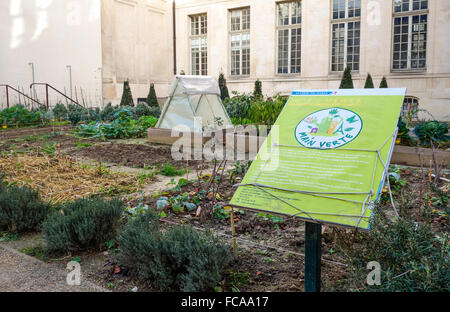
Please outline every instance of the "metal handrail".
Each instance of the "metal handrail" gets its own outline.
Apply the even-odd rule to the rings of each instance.
[[[81,107],[84,107],[76,101],[66,95],[49,84],[47,83],[33,83],[29,85],[31,90],[34,85],[45,85],[46,89],[46,106],[48,110],[49,108],[49,88],[53,89],[55,91],[69,100],[73,103]]]
[[[11,89],[16,92],[28,99],[36,103],[40,106],[41,104],[40,102],[30,97],[19,90],[7,84],[0,84],[0,87],[6,87],[6,93],[7,105],[8,109],[10,107],[9,98],[9,89]]]

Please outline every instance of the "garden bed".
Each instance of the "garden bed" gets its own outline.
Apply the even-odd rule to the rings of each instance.
[[[151,167],[165,164],[168,162],[178,168],[186,168],[186,161],[173,161],[171,153],[171,148],[168,146],[152,146],[141,144],[127,144],[106,142],[97,145],[69,152],[72,156],[88,158],[93,160],[117,164],[134,168],[138,168]],[[201,163],[198,161],[189,161],[188,164],[190,169],[194,169]],[[206,168],[207,164],[203,166]]]
[[[111,173],[107,169],[100,165],[95,167],[82,166],[72,159],[68,157],[47,157],[39,155],[24,154],[24,155],[4,157],[0,157],[0,173],[6,174],[4,178],[9,184],[26,185],[39,190],[44,199],[56,203],[97,194],[104,195],[113,195],[130,193],[136,191],[138,186],[138,181],[135,176],[123,173]]]

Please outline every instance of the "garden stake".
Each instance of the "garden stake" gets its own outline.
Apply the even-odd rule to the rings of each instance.
[[[237,246],[236,235],[234,219],[234,209],[235,208],[231,207],[230,217],[231,227],[233,239],[233,250],[234,256],[236,259],[237,255]]]

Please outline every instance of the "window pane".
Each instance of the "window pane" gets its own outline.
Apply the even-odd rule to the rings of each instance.
[[[332,71],[342,71],[344,64],[344,50],[345,32],[344,34],[345,28],[345,23],[338,24],[332,24],[332,60],[335,60],[332,63]]]
[[[345,0],[333,0],[333,19],[336,19],[345,18]]]
[[[242,28],[240,27],[241,23],[241,11],[239,10],[233,10],[235,11],[231,11],[231,30],[234,31],[238,31]]]
[[[250,10],[249,8],[247,9],[242,10],[242,28],[243,30],[247,30],[250,29]]]
[[[278,73],[282,74],[284,73],[288,73],[288,50],[289,34],[289,30],[285,29],[287,30],[279,30],[278,33]]]
[[[299,1],[297,2],[295,2],[291,3],[291,24],[293,25],[297,24],[301,24],[301,2]]]
[[[409,6],[410,0],[394,0],[394,12],[404,12],[409,11]]]
[[[428,0],[413,0],[413,10],[423,10],[428,9]]]
[[[298,29],[291,29],[291,65],[290,72],[293,73],[300,73],[301,69],[301,28],[296,28]]]
[[[412,18],[411,55],[411,68],[413,69],[426,68],[426,49],[427,31],[426,33],[427,27],[427,15],[422,15],[420,16],[413,16]]]
[[[354,70],[359,69],[359,61],[360,39],[360,22],[349,22],[347,28],[348,26],[347,35],[347,66]]]
[[[361,11],[361,0],[348,0],[348,16],[349,18],[354,17],[360,17]]]
[[[278,23],[280,26],[289,24],[289,3],[280,3],[282,4],[278,4]]]
[[[191,40],[191,74],[194,75],[199,75],[200,73],[200,52],[199,39],[195,39]]]

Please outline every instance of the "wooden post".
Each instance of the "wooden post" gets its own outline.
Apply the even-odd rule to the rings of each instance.
[[[9,97],[8,86],[6,86],[6,94],[7,108],[11,107],[10,106],[9,101]]]
[[[46,84],[46,106],[48,110],[49,108],[49,95],[48,84]]]
[[[320,292],[321,263],[321,225],[316,223],[306,222],[305,235],[305,292]]]
[[[230,216],[231,227],[232,231],[233,243],[233,252],[235,259],[237,256],[237,250],[236,233],[234,219],[234,209],[235,208],[231,207]]]

